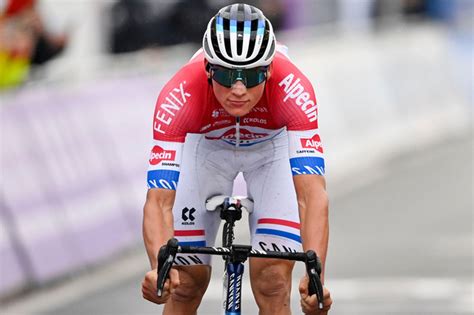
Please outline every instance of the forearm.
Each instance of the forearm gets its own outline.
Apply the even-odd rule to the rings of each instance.
[[[301,226],[301,234],[304,251],[311,249],[315,251],[321,260],[322,264],[322,277],[324,280],[324,275],[325,265],[328,247],[329,233],[328,206],[328,199],[326,193],[324,192],[317,198],[311,198],[309,202],[300,206]]]
[[[324,274],[326,258],[328,247],[329,231],[328,208],[328,197],[325,188],[326,186],[324,177],[312,175],[299,175],[294,177],[295,188],[297,195],[301,226],[301,235],[303,248],[305,251],[310,249],[315,251],[321,260],[322,264],[322,275],[324,280]]]
[[[143,222],[143,237],[145,246],[149,259],[152,270],[157,267],[157,256],[159,249],[174,235],[172,208],[174,197],[172,201],[165,199],[156,200],[148,197],[144,207]]]

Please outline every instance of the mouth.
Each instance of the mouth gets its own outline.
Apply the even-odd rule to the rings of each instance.
[[[228,104],[232,106],[233,107],[239,108],[244,106],[246,106],[244,105],[248,103],[248,101],[242,101],[232,100],[228,100]]]

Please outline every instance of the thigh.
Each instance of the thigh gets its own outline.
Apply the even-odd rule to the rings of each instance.
[[[243,175],[246,177],[248,193],[254,199],[254,211],[249,217],[249,222],[253,247],[264,250],[293,252],[302,250],[300,232],[300,222],[296,194],[291,173],[288,156],[287,139],[283,137],[274,141],[273,151],[266,163],[254,171]]]
[[[210,212],[205,209],[205,202],[211,196],[219,194],[230,194],[232,189],[232,183],[231,176],[226,173],[227,168],[219,169],[213,167],[212,161],[213,155],[210,159],[210,152],[214,152],[207,143],[202,141],[202,137],[196,135],[192,135],[186,139],[186,141],[183,152],[183,159],[178,187],[177,187],[175,203],[173,207],[174,225],[174,234],[181,245],[196,246],[213,246],[215,241],[216,234],[220,224],[220,220],[219,213],[214,212]],[[181,254],[176,257],[175,263],[182,266],[201,264],[210,264],[211,260],[209,255],[191,254]]]

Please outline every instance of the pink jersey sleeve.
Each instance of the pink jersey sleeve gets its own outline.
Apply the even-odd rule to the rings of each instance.
[[[199,130],[204,110],[197,106],[205,106],[205,104],[199,104],[199,100],[203,99],[202,93],[205,93],[206,89],[207,80],[202,63],[192,62],[183,67],[163,88],[157,100],[154,113],[153,126],[153,142],[149,160],[149,164],[147,178],[148,187],[153,188],[176,189],[179,178],[183,146],[185,139],[187,133],[200,131]]]
[[[290,163],[293,175],[308,174],[324,175],[325,171],[325,166],[323,154],[323,149],[318,129],[318,111],[316,99],[312,84],[304,74],[286,57],[280,54],[275,58],[271,80],[272,82],[270,92],[272,95],[272,111],[279,122],[287,127],[289,140],[289,149]]]

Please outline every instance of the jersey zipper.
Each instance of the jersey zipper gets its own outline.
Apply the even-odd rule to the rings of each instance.
[[[239,147],[240,145],[240,117],[236,117],[236,147]]]

